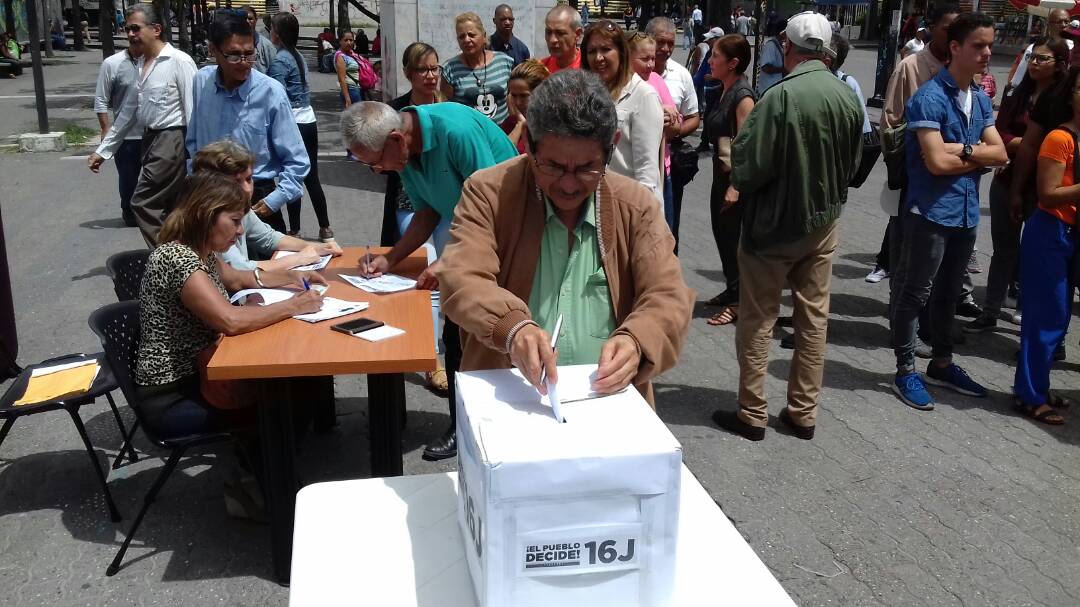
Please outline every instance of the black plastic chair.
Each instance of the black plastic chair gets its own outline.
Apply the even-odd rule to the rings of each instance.
[[[91,329],[100,339],[105,351],[105,356],[120,388],[143,430],[152,443],[169,451],[169,455],[163,468],[149,490],[139,511],[119,551],[105,572],[108,577],[118,572],[124,556],[137,530],[154,499],[187,450],[196,447],[233,441],[232,434],[211,432],[174,437],[160,435],[154,425],[148,422],[135,394],[134,377],[140,331],[138,301],[124,301],[104,306],[92,313],[88,321]]]
[[[148,258],[151,252],[148,248],[115,253],[106,260],[107,271],[113,282],[114,288],[118,301],[125,301],[138,299],[140,289]]]
[[[106,261],[107,271],[113,282],[114,290],[118,301],[138,300],[141,285],[150,253],[150,249],[137,249],[113,254]],[[131,441],[139,426],[137,418],[129,432],[125,435],[120,454],[128,450],[132,462],[138,461]],[[123,459],[118,456],[112,465],[113,469],[118,469]]]
[[[111,394],[118,386],[102,353],[92,355],[74,354],[55,358],[24,368],[13,381],[0,399],[0,419],[5,420],[0,432],[0,445],[18,418],[52,411],[65,410],[70,416],[84,444],[103,492],[109,515],[112,521],[120,521],[121,517],[114,503],[107,484],[105,473],[99,463],[78,410],[83,406],[93,403],[97,397],[103,396],[107,398],[121,432],[121,436],[125,435],[124,427]],[[99,373],[86,393],[71,397],[21,405],[13,404],[25,394],[29,380],[34,369],[90,358],[96,359],[100,367]]]

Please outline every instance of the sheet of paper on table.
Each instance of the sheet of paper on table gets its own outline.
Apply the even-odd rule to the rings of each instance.
[[[306,265],[293,267],[292,270],[307,271],[313,271],[320,270],[326,267],[331,259],[333,255],[326,255],[320,256],[319,261]],[[274,259],[278,259],[297,254],[293,251],[277,251],[273,257]]]
[[[365,302],[352,302],[330,297],[324,297],[321,311],[307,314],[296,315],[294,318],[312,323],[335,318],[367,309],[369,304]],[[262,301],[259,305],[269,305],[287,300],[300,292],[284,289],[246,289],[236,293],[230,298],[230,302],[234,303],[245,297],[256,295],[261,297]],[[326,291],[326,285],[311,285],[312,289],[322,293]]]
[[[341,274],[339,276],[353,286],[368,292],[375,293],[393,293],[413,289],[416,287],[416,282],[417,281],[393,274],[385,274],[376,278],[366,278],[355,276]]]
[[[386,325],[367,330],[356,334],[355,336],[368,341],[375,342],[402,335],[406,332],[402,329]]]
[[[297,315],[292,318],[313,323],[340,317],[367,309],[369,305],[367,302],[354,302],[342,300],[331,297],[324,297],[322,308],[319,312]]]

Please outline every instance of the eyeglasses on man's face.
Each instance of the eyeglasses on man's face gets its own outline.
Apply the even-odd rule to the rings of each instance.
[[[252,64],[256,62],[256,54],[253,50],[249,52],[239,53],[223,53],[226,62],[232,64],[239,64],[243,62]]]

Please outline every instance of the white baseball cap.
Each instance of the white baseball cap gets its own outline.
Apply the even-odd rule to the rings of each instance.
[[[825,16],[811,11],[805,11],[790,17],[784,32],[788,40],[797,47],[823,52],[835,56],[835,51],[831,44],[833,33],[832,27]]]
[[[719,27],[714,27],[707,32],[704,36],[703,39],[707,41],[715,38],[721,37],[725,35],[725,33],[723,29]]]

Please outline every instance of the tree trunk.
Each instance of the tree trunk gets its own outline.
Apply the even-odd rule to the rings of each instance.
[[[191,46],[188,27],[186,0],[179,0],[177,17],[178,23],[178,32],[180,48],[186,53],[191,54]]]
[[[168,0],[154,0],[153,4],[162,22],[161,26],[162,30],[161,39],[165,42],[171,42],[171,17],[170,4]]]
[[[99,0],[99,35],[101,46],[103,59],[108,57],[115,53],[115,48],[113,34],[115,27],[115,9],[113,0]]]
[[[348,3],[344,0],[338,0],[338,36],[339,38],[344,31],[351,29],[348,11]]]
[[[7,31],[16,32],[16,26],[14,10],[14,4],[13,0],[4,0],[5,14],[5,30]]]
[[[71,13],[72,17],[73,41],[75,51],[86,51],[82,27],[83,15],[80,0],[71,0],[72,8]]]
[[[43,33],[44,43],[44,51],[47,58],[55,57],[51,36],[51,28],[52,24],[49,13],[49,8],[47,0],[40,0],[41,7],[40,18],[41,25],[39,29]],[[33,36],[38,33],[28,29]],[[39,0],[26,0],[37,2]]]
[[[336,18],[335,11],[334,0],[328,0],[329,24],[330,31],[334,32],[336,37],[338,31],[336,28]]]

